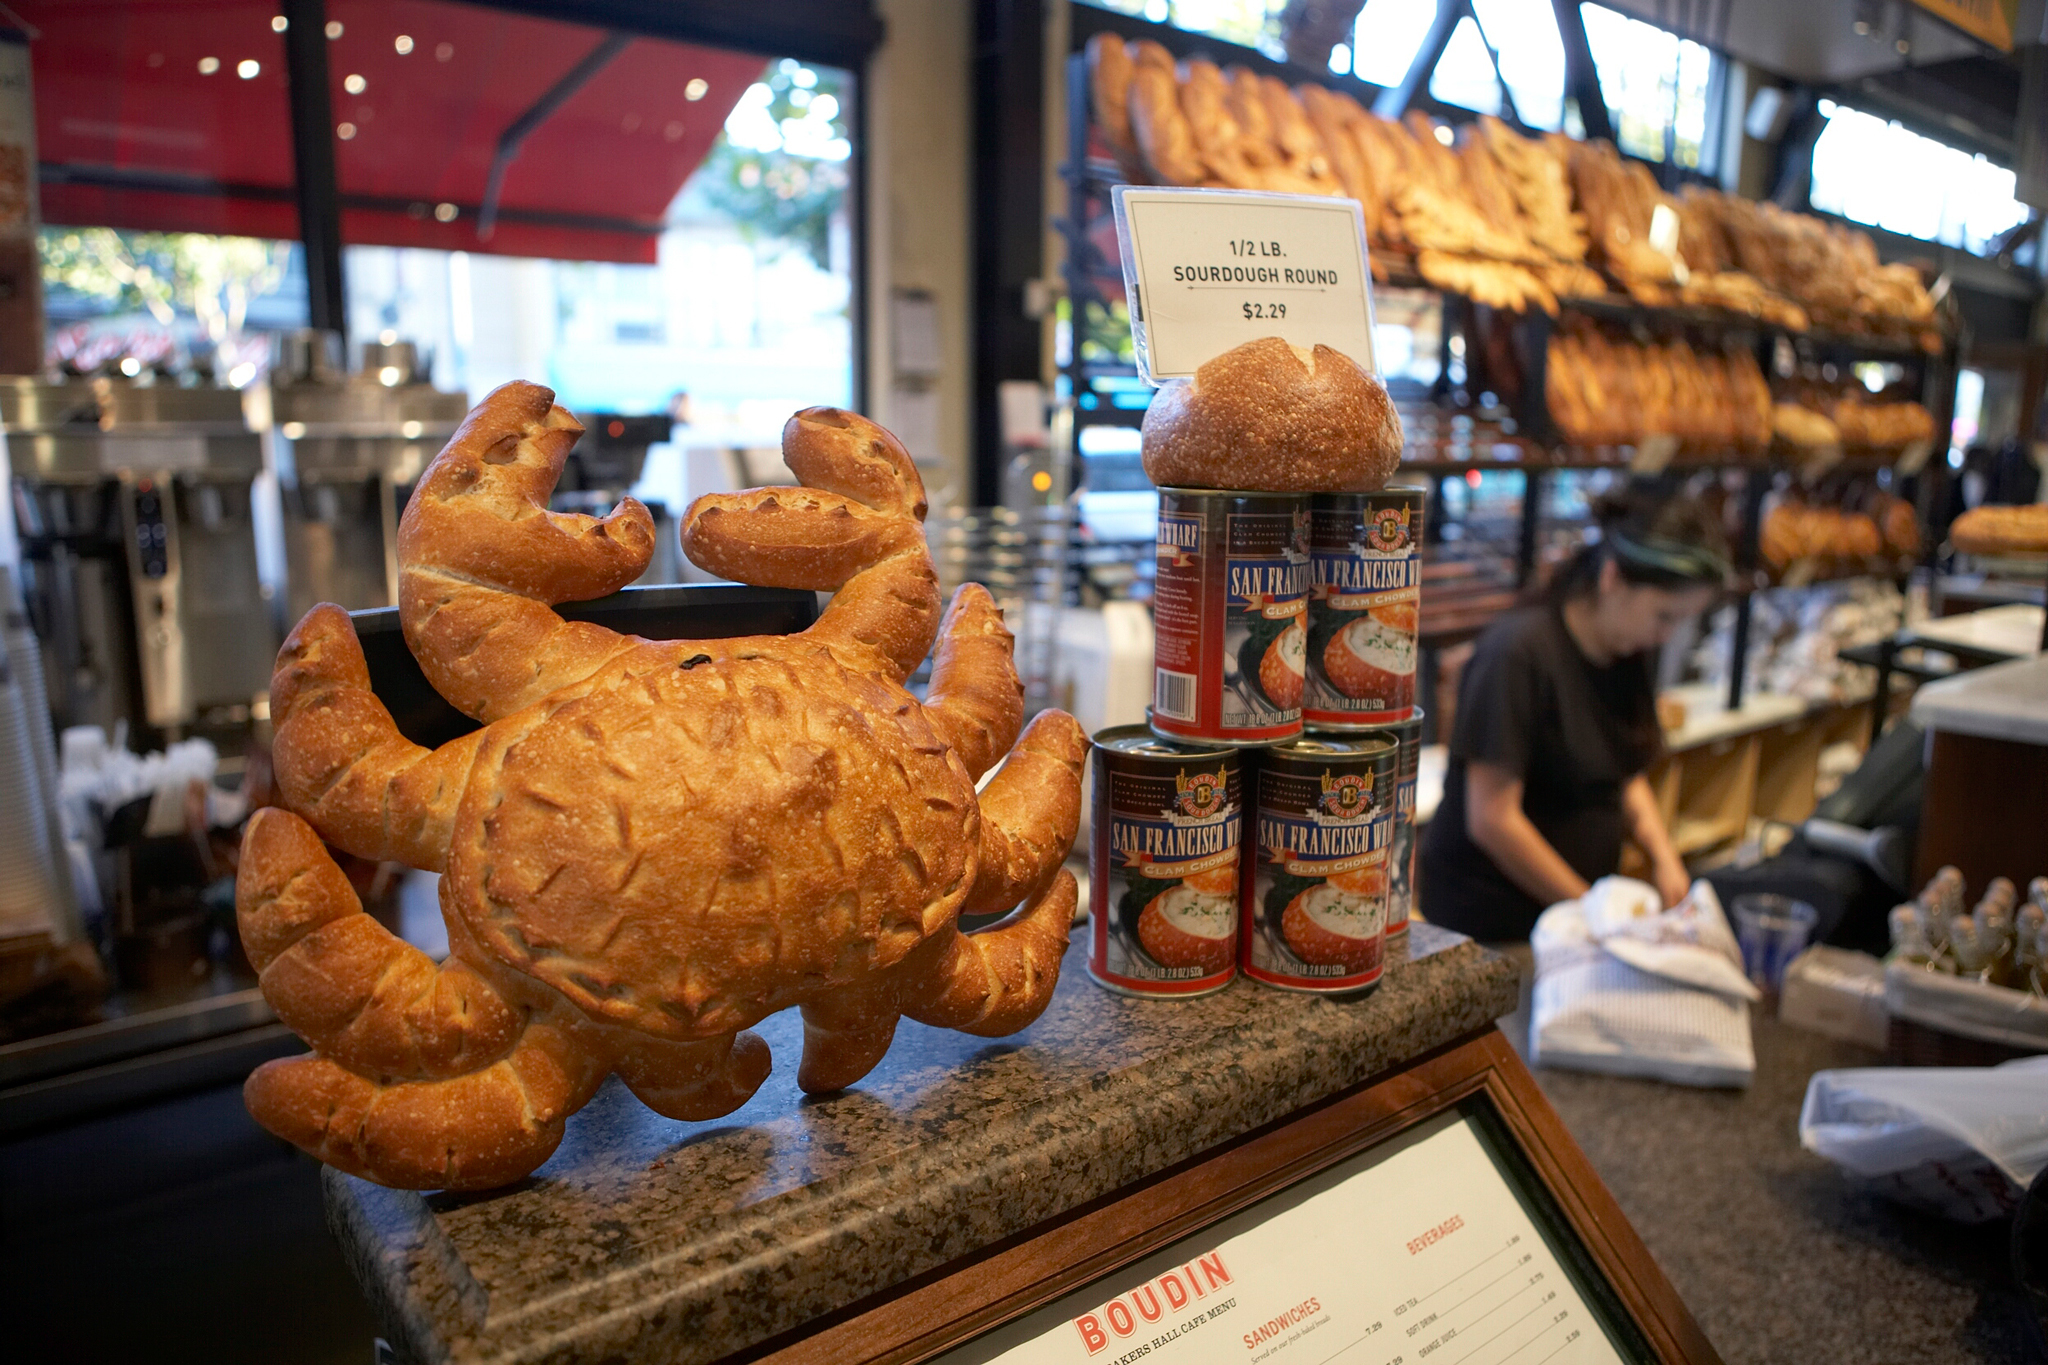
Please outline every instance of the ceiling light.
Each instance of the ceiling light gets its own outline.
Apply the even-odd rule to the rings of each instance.
[[[451,202],[442,202],[435,207],[434,214],[436,220],[443,223],[452,222],[457,218],[459,211],[457,206]]]
[[[356,136],[358,130],[355,124],[350,122],[343,122],[337,126],[336,132],[339,139],[344,141],[351,140]]]
[[[287,31],[289,22],[286,16],[281,14],[272,17],[270,24],[273,32],[282,33]]]
[[[708,92],[709,87],[708,82],[702,77],[692,79],[686,84],[684,92],[686,100],[693,102],[701,100]]]
[[[201,75],[211,75],[219,70],[220,62],[217,57],[207,56],[200,59],[197,65]]]
[[[413,51],[414,43],[410,36],[401,34],[394,39],[394,50],[400,55],[408,55]]]
[[[245,361],[230,370],[227,377],[230,386],[238,389],[246,386],[256,376],[257,368],[254,363]]]
[[[283,424],[280,430],[284,437],[291,440],[297,440],[304,437],[306,430],[305,423],[292,421]]]
[[[237,64],[237,73],[240,78],[247,80],[255,78],[261,71],[260,63],[254,59],[244,59]]]
[[[339,20],[327,22],[324,30],[327,38],[331,40],[339,39],[344,34],[344,26]]]
[[[393,365],[388,365],[380,368],[378,372],[378,379],[381,384],[388,387],[398,386],[403,377],[403,372],[400,367]]]
[[[423,424],[416,420],[408,420],[401,425],[401,433],[407,439],[417,439],[423,433]]]
[[[368,84],[362,75],[353,73],[346,76],[343,83],[346,91],[351,94],[362,94]]]
[[[379,343],[387,346],[396,344],[399,334],[393,329],[385,329],[379,333]]]
[[[1443,146],[1451,146],[1455,140],[1455,134],[1452,128],[1446,124],[1438,124],[1433,131],[1436,138]]]
[[[129,377],[135,377],[140,374],[142,367],[141,362],[135,356],[127,356],[119,363],[120,372]]]

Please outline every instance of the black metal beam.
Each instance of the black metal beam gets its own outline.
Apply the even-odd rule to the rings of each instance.
[[[1025,315],[1026,286],[1043,275],[1045,216],[1043,174],[1045,0],[978,0],[975,12],[975,47],[972,62],[972,362],[971,457],[976,503],[988,506],[1000,501],[1002,452],[998,386],[1005,380],[1040,380],[1042,360],[1042,323]]]
[[[1469,0],[1437,0],[1437,10],[1429,30],[1402,80],[1394,86],[1382,91],[1373,104],[1373,112],[1383,118],[1399,120],[1422,93],[1427,91],[1431,75],[1447,46],[1459,21],[1470,12]]]
[[[215,180],[209,177],[118,167],[43,162],[37,167],[41,184],[68,184],[100,189],[250,200],[258,202],[288,202],[296,197],[292,186]],[[654,236],[665,230],[662,222],[558,210],[500,206],[497,212],[498,221],[524,225]],[[417,218],[432,215],[442,202],[452,203],[460,220],[480,217],[481,204],[464,201],[447,201],[345,192],[338,197],[341,208],[395,213]]]
[[[1567,95],[1576,101],[1587,138],[1613,140],[1614,129],[1584,26],[1579,0],[1551,0],[1565,56]]]
[[[345,344],[347,328],[338,188],[330,89],[324,0],[282,0],[281,9],[288,24],[282,36],[285,50],[295,174],[295,189],[308,285],[309,326],[341,333]]]
[[[632,35],[610,31],[574,66],[503,130],[497,141],[476,226],[477,239],[487,242],[494,232],[504,180],[512,162],[517,158],[525,140],[631,43]]]
[[[466,0],[479,6],[643,36],[719,47],[858,70],[882,40],[884,27],[870,0],[689,0]]]

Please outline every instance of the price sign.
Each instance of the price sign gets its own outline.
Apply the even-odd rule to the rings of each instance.
[[[1327,344],[1376,374],[1370,284],[1361,208],[1354,200],[1321,196],[1119,186],[1114,192],[1114,205],[1140,373],[1151,383],[1192,375],[1201,364],[1247,341],[1276,335],[1300,347]]]

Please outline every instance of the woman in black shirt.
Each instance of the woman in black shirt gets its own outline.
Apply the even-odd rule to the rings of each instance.
[[[1428,920],[1485,941],[1524,940],[1545,906],[1582,895],[1594,879],[1616,872],[1624,839],[1631,837],[1650,859],[1652,881],[1668,905],[1685,896],[1690,880],[1670,841],[1645,773],[1663,749],[1654,696],[1654,654],[1678,625],[1708,607],[1727,575],[1726,537],[1697,501],[1680,497],[1659,502],[1639,495],[1604,512],[1602,535],[1561,572],[1548,602],[1511,611],[1487,628],[1463,674],[1442,802],[1424,834],[1421,909]]]

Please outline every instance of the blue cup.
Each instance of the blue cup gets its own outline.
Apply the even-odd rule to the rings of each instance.
[[[1746,977],[1766,993],[1776,994],[1781,988],[1788,965],[1807,945],[1817,921],[1817,912],[1811,904],[1781,895],[1757,892],[1736,897],[1731,907]]]

